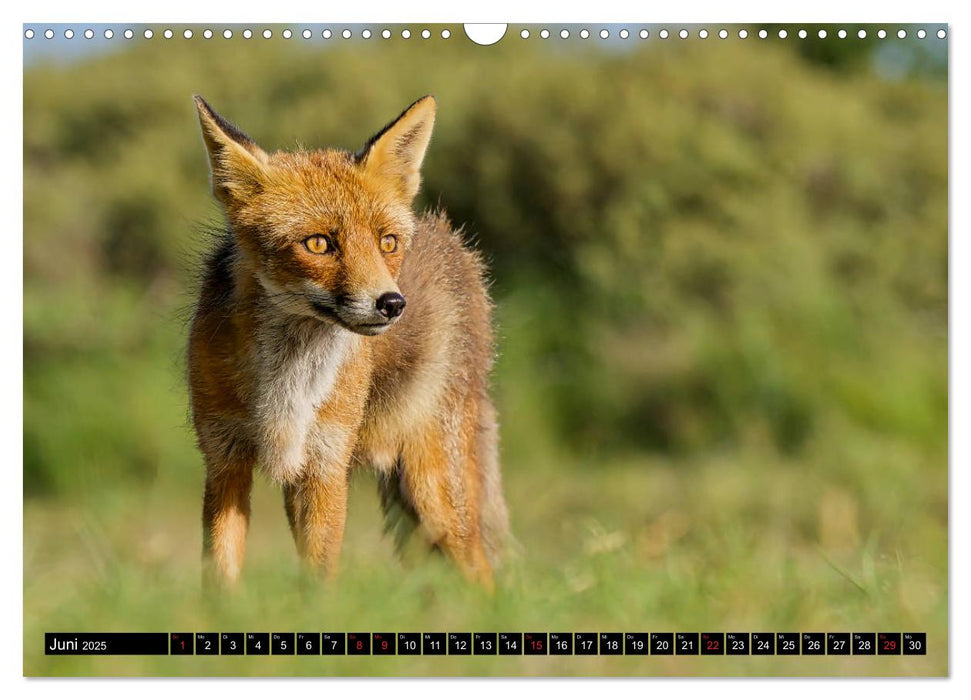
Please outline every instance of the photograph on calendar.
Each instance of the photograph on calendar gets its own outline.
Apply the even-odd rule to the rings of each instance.
[[[24,676],[825,677],[948,676],[948,26],[943,24],[659,25],[34,24],[23,25],[23,670]]]

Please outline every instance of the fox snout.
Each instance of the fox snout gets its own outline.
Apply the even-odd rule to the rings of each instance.
[[[378,335],[386,331],[402,316],[406,303],[404,296],[398,291],[384,292],[375,296],[371,294],[334,296],[322,291],[307,295],[315,315],[324,320],[336,323],[348,330],[363,335]]]

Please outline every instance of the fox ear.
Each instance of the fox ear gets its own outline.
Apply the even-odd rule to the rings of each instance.
[[[261,191],[267,162],[267,154],[245,134],[215,112],[201,96],[195,95],[194,99],[198,112],[204,140],[209,156],[213,194],[228,209]]]
[[[358,153],[356,157],[367,175],[382,180],[395,189],[399,195],[410,202],[418,192],[420,184],[420,168],[433,131],[436,109],[435,99],[430,95],[421,98],[412,104],[397,118],[372,137]]]

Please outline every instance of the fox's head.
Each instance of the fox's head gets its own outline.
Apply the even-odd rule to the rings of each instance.
[[[411,205],[420,185],[420,168],[433,128],[436,104],[431,96],[422,97],[368,141],[357,154],[335,149],[317,151],[267,152],[217,113],[198,95],[195,100],[210,161],[213,193],[222,205],[243,258],[275,307],[284,313],[312,316],[364,335],[377,335],[388,329],[401,315],[406,303],[395,280],[417,223]]]

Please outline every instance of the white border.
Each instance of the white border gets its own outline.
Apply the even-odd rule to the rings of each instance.
[[[282,0],[262,6],[245,7],[238,3],[216,0],[203,3],[186,0],[172,0],[159,7],[113,0],[92,0],[81,5],[69,0],[49,0],[42,5],[32,6],[21,22],[65,21],[136,22],[151,23],[163,20],[183,23],[224,22],[270,23],[292,21],[349,23],[364,22],[449,22],[567,23],[593,21],[598,23],[631,22],[653,23],[746,22],[798,23],[829,22],[861,23],[877,21],[899,23],[955,21],[961,7],[960,0],[924,0],[920,1],[884,0],[876,7],[871,3],[834,0],[815,0],[811,3],[776,3],[765,0],[737,0],[731,3],[709,0],[686,3],[648,4],[617,0],[600,0],[589,5],[542,0],[529,4],[514,0],[492,0],[475,5],[447,0],[401,2],[374,0],[366,4],[344,3],[324,4],[304,1]]]
[[[3,168],[5,233],[16,241],[0,258],[0,310],[4,341],[0,347],[0,385],[8,388],[3,407],[3,443],[9,456],[7,486],[2,491],[0,542],[3,574],[1,600],[7,601],[6,628],[0,635],[0,666],[7,697],[52,697],[91,693],[106,697],[129,697],[133,692],[146,699],[223,692],[228,684],[240,698],[264,696],[277,688],[292,693],[377,693],[397,696],[459,695],[470,700],[521,691],[569,698],[609,692],[621,695],[650,692],[736,692],[752,697],[814,698],[838,690],[848,694],[877,693],[886,698],[909,698],[929,692],[949,696],[967,696],[969,672],[961,667],[971,647],[960,635],[969,631],[967,606],[960,595],[951,595],[951,681],[876,681],[840,680],[797,682],[778,680],[737,680],[726,690],[705,679],[659,682],[688,684],[677,688],[635,687],[637,680],[551,681],[518,680],[477,682],[459,681],[328,680],[326,688],[308,689],[313,680],[139,681],[135,680],[31,681],[22,680],[22,472],[22,338],[22,82],[21,25],[26,22],[105,21],[254,22],[312,21],[355,22],[579,22],[724,23],[747,22],[948,22],[951,47],[951,124],[970,123],[966,79],[970,55],[961,35],[971,34],[964,3],[933,0],[852,4],[843,0],[818,0],[804,4],[750,1],[653,4],[600,0],[586,7],[546,1],[527,6],[513,0],[492,0],[477,7],[455,2],[388,2],[326,4],[277,0],[265,7],[244,8],[238,3],[173,1],[157,6],[135,3],[57,0],[29,7],[30,14],[3,23],[3,93],[7,98],[3,133],[9,143]],[[969,347],[969,268],[964,237],[969,235],[966,199],[952,196],[950,265],[951,357],[956,359]],[[951,592],[967,582],[968,519],[957,504],[967,504],[967,487],[960,468],[951,471]],[[968,372],[956,361],[951,368],[951,464],[964,466],[969,456]],[[951,193],[966,193],[970,185],[968,139],[956,128],[951,133]]]

